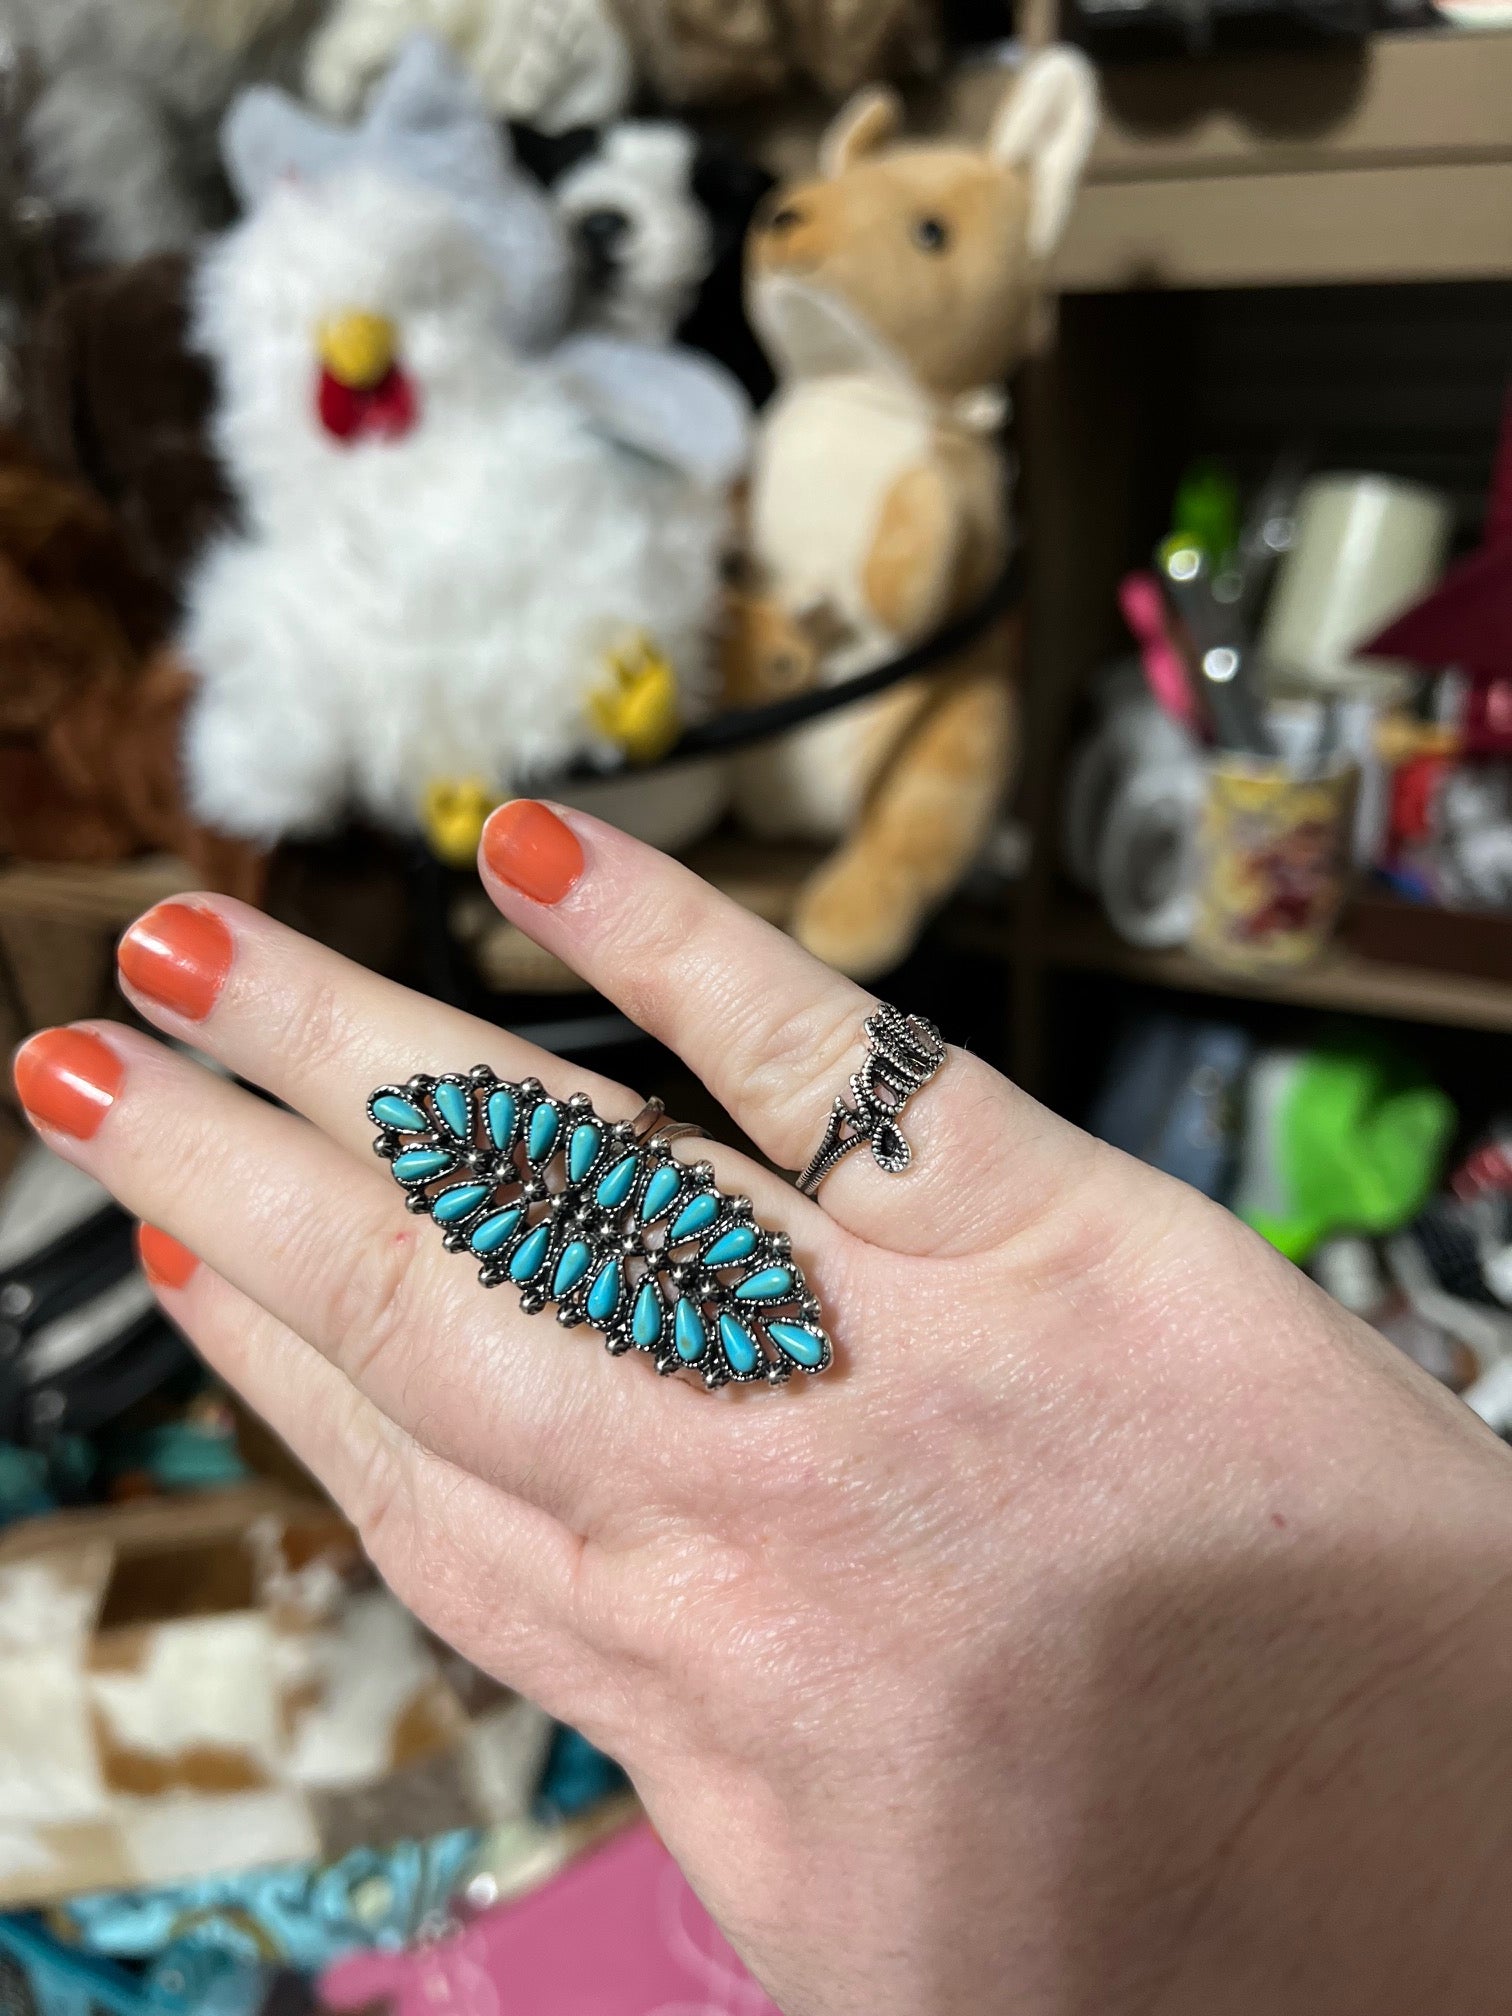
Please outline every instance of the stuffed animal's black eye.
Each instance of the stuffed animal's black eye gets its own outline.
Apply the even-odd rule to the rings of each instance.
[[[577,228],[583,240],[592,248],[608,254],[616,249],[630,232],[631,221],[624,211],[608,206],[600,206],[589,210],[578,219]]]
[[[775,210],[767,220],[767,230],[780,234],[789,232],[801,225],[804,220],[802,210],[792,205],[785,205]]]
[[[917,220],[913,228],[913,240],[920,248],[932,253],[944,251],[950,243],[950,229],[943,219],[930,215]]]

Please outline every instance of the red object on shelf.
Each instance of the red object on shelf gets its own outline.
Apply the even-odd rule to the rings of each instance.
[[[1434,834],[1434,809],[1444,781],[1455,766],[1450,758],[1437,755],[1425,755],[1412,758],[1395,771],[1391,787],[1390,837],[1396,848],[1430,840]]]
[[[1431,592],[1362,646],[1362,655],[1402,659],[1431,670],[1454,667],[1478,683],[1512,680],[1512,394],[1505,401],[1486,514],[1485,539],[1480,550],[1451,569]]]

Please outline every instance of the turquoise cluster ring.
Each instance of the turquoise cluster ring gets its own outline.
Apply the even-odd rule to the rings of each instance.
[[[816,1376],[834,1363],[818,1303],[792,1256],[788,1235],[758,1225],[750,1199],[718,1190],[711,1165],[677,1160],[672,1144],[696,1131],[670,1122],[654,1101],[633,1121],[610,1122],[597,1115],[586,1093],[557,1100],[535,1079],[510,1083],[482,1064],[465,1074],[419,1075],[374,1091],[366,1109],[377,1131],[374,1148],[405,1192],[408,1209],[433,1219],[448,1251],[477,1260],[482,1286],[515,1286],[526,1314],[555,1306],[559,1324],[596,1330],[611,1354],[647,1353],[662,1374],[691,1373],[710,1391],[731,1383],[785,1385],[795,1373]]]

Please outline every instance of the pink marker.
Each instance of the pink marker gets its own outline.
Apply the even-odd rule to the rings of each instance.
[[[1206,739],[1205,724],[1193,695],[1183,655],[1172,637],[1167,608],[1157,578],[1149,572],[1130,572],[1119,587],[1119,604],[1131,634],[1139,645],[1148,689],[1162,711],[1199,739]]]

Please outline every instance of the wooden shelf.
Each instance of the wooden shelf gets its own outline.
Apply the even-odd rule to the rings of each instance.
[[[1114,975],[1167,988],[1233,998],[1254,998],[1437,1026],[1480,1029],[1512,1034],[1512,979],[1496,981],[1374,961],[1341,947],[1333,948],[1317,965],[1289,973],[1252,977],[1217,971],[1184,951],[1148,952],[1125,944],[1096,912],[1077,909],[1053,913],[1042,951],[1043,963],[1050,968]]]
[[[1512,276],[1512,35],[1446,32],[1377,36],[1358,46],[1120,66],[1104,71],[1104,123],[1053,279],[1062,292],[1494,278]],[[1005,86],[1001,65],[977,60],[915,97],[916,130],[980,139]],[[812,105],[776,114],[749,136],[770,165],[782,173],[810,173],[824,110]]]
[[[0,869],[0,920],[22,919],[121,930],[155,903],[203,887],[203,878],[183,862],[168,856],[155,856],[110,866],[57,866],[16,862]]]

